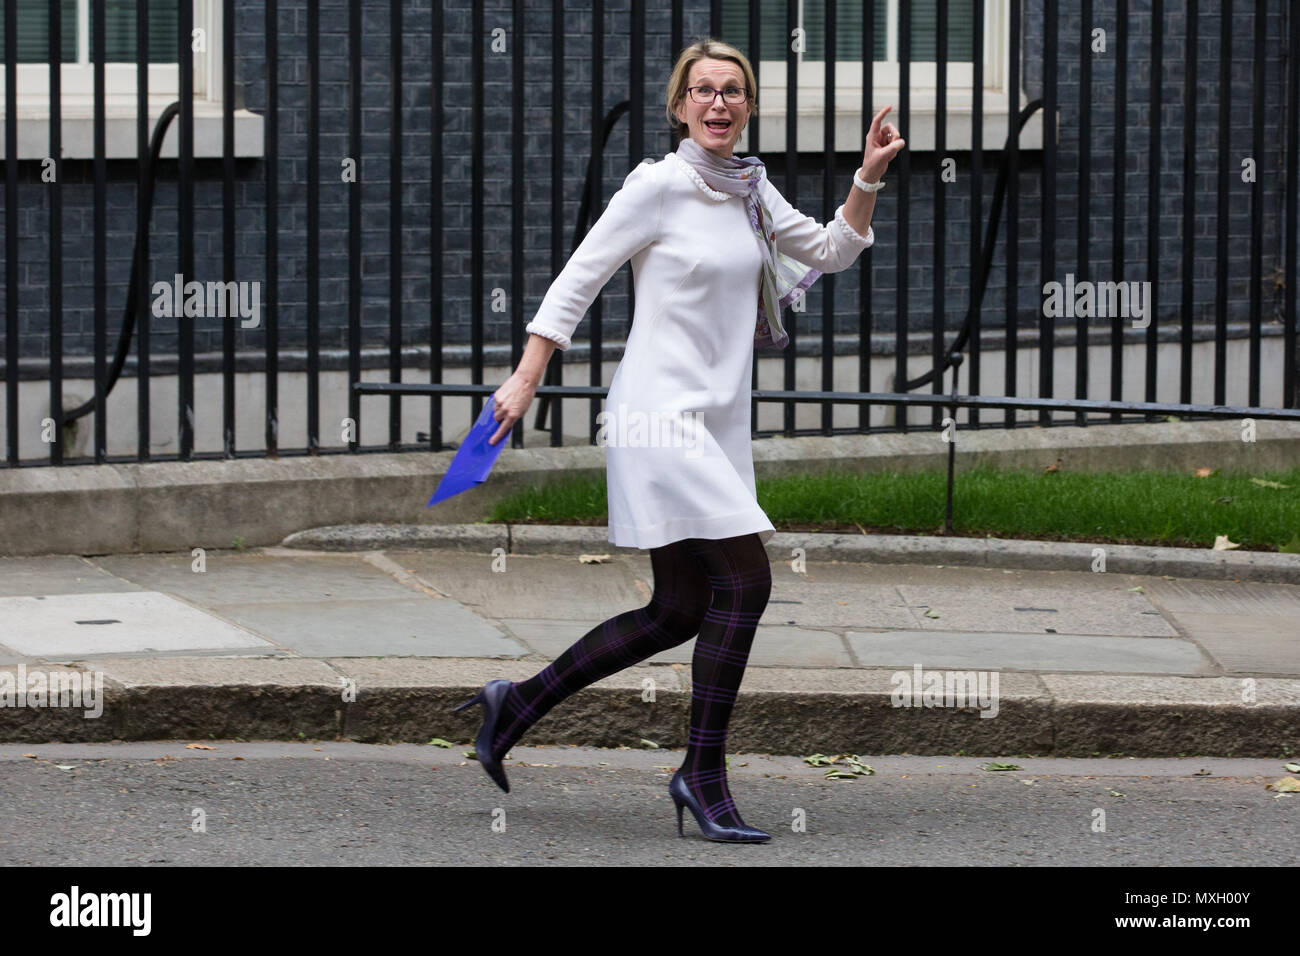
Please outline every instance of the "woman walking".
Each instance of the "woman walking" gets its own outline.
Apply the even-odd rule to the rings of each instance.
[[[765,545],[775,529],[757,503],[752,458],[750,405],[754,346],[786,346],[780,310],[805,292],[820,274],[846,270],[875,238],[869,224],[883,171],[905,144],[882,110],[871,123],[855,185],[827,226],[796,211],[772,185],[757,157],[734,158],[732,149],[757,107],[755,77],[747,57],[728,44],[706,38],[683,49],[667,82],[667,118],[681,140],[676,152],[635,167],[553,283],[527,330],[531,335],[517,370],[494,394],[497,442],[526,414],[554,348],[568,349],[575,328],[603,286],[625,261],[632,260],[636,296],[632,328],[608,392],[606,455],[610,541],[617,546],[649,549],[655,586],[648,606],[624,612],[598,625],[534,677],[520,683],[496,679],[458,710],[481,702],[486,719],[476,739],[477,757],[495,782],[510,790],[500,761],[525,732],[560,701],[598,680],[696,637],[687,753],[670,786],[681,834],[683,808],[689,808],[707,838],[726,842],[766,842],[770,835],[743,822],[726,783],[724,739],[757,625],[771,593],[771,573]],[[645,435],[645,421],[671,421],[676,442]]]

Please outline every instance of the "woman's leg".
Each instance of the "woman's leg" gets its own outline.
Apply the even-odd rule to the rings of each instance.
[[[771,592],[770,562],[760,536],[756,533],[725,539],[688,539],[691,552],[706,572],[712,589],[712,600],[699,631],[692,663],[692,697],[688,747],[681,772],[684,782],[699,801],[709,819],[723,826],[744,826],[728,790],[725,769],[726,736],[730,715],[742,680],[755,630]]]
[[[679,541],[650,551],[655,588],[647,606],[619,614],[595,627],[534,677],[514,685],[506,696],[492,750],[494,758],[501,759],[526,731],[559,702],[583,687],[667,649],[678,646],[696,635],[710,605],[710,588],[701,568],[696,564],[684,542]]]

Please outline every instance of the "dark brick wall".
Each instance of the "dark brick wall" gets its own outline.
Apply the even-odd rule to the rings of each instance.
[[[441,279],[447,344],[469,341],[471,301],[470,8],[468,0],[448,0],[445,11],[443,164],[439,183],[430,171],[430,3],[403,4],[402,306],[405,344],[427,344],[431,294],[429,210],[440,187],[445,226]],[[1285,11],[1268,3],[1265,145],[1254,187],[1240,182],[1239,160],[1252,152],[1253,5],[1237,4],[1233,24],[1228,232],[1229,320],[1248,317],[1251,197],[1263,213],[1264,322],[1277,321],[1283,301],[1275,279],[1283,254]],[[1097,279],[1145,279],[1147,189],[1149,153],[1149,2],[1130,2],[1123,275],[1111,276],[1115,73],[1119,28],[1112,0],[1095,3],[1094,25],[1107,29],[1109,53],[1093,56],[1090,275]],[[283,4],[280,15],[279,324],[282,348],[305,346],[307,23],[303,4]],[[389,316],[389,5],[376,3],[363,7],[362,316],[364,345],[387,345]],[[348,16],[345,2],[321,3],[321,345],[346,347],[348,303],[348,188],[339,179],[339,160],[348,154]],[[491,290],[511,286],[511,6],[499,0],[486,5],[485,33],[503,28],[508,50],[485,54],[484,321],[487,342],[509,342],[510,313],[490,312]],[[527,0],[524,322],[530,320],[555,273],[551,250],[552,41],[550,3]],[[1182,3],[1170,2],[1165,17],[1161,227],[1160,322],[1180,321],[1185,22]],[[1194,319],[1214,317],[1220,11],[1203,7],[1198,44]],[[1077,243],[1080,89],[1078,8],[1062,4],[1058,81],[1061,126],[1055,225],[1056,279],[1081,271]],[[49,191],[34,160],[20,163],[20,354],[33,357],[49,355]],[[65,355],[91,352],[93,288],[91,162],[71,159],[63,164]],[[562,245],[567,256],[590,148],[590,9],[566,11]],[[611,136],[603,165],[605,201],[640,157],[661,157],[674,147],[663,116],[663,89],[672,60],[669,8],[656,5],[646,18],[645,141],[632,156],[626,117]],[[908,327],[916,332],[932,325],[935,154],[912,153]],[[135,164],[108,163],[108,321],[110,350],[120,325],[135,229]],[[1022,153],[1018,296],[1021,327],[1036,327],[1041,299],[1041,152]],[[969,292],[970,153],[951,151],[959,173],[948,208],[944,322],[953,329],[965,314]],[[265,161],[240,161],[236,194],[238,279],[265,280]],[[875,207],[876,246],[871,253],[875,329],[893,328],[899,230],[897,172]],[[196,279],[222,279],[221,161],[203,159],[196,164]],[[239,0],[236,21],[238,73],[247,107],[261,113],[266,101],[263,3]],[[603,75],[606,108],[626,97],[630,74],[629,3],[606,3]],[[177,272],[176,163],[163,163],[154,211],[151,280]],[[795,199],[797,207],[823,221],[845,196],[860,153],[836,155],[836,189],[828,207],[821,194],[821,155],[803,154]],[[1042,92],[1043,3],[1025,4],[1023,84],[1032,99]],[[985,326],[1003,324],[1007,283],[1003,223],[984,309]],[[607,338],[624,335],[631,269],[624,267],[604,293]],[[837,329],[857,329],[859,273],[857,267],[835,278]],[[155,318],[150,348],[157,355],[175,351],[174,322]],[[220,349],[220,319],[196,320],[196,351]],[[708,30],[708,3],[694,0],[686,4],[686,38]],[[819,330],[825,280],[813,289],[800,332]],[[998,154],[985,152],[982,217],[991,204]],[[783,153],[763,154],[778,186],[789,193]],[[236,330],[239,349],[263,349],[263,329]]]

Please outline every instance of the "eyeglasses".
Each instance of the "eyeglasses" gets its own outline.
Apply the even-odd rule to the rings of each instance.
[[[736,105],[746,102],[748,95],[746,88],[736,87],[727,87],[722,90],[716,90],[708,86],[687,87],[687,89],[695,103],[703,105],[710,105],[715,101],[717,94],[721,94],[725,104]]]

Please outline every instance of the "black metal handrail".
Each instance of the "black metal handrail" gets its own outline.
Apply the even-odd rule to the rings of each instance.
[[[175,101],[164,109],[157,120],[151,139],[150,152],[144,178],[146,215],[137,225],[131,271],[121,329],[119,333],[117,347],[103,392],[103,400],[106,402],[124,367],[134,334],[137,309],[137,296],[141,293],[138,287],[139,277],[142,273],[141,263],[147,243],[153,206],[155,175],[163,141],[168,128],[181,109],[181,101]],[[56,424],[61,433],[66,424],[89,413],[97,406],[98,399],[92,398],[71,411],[65,411]]]

